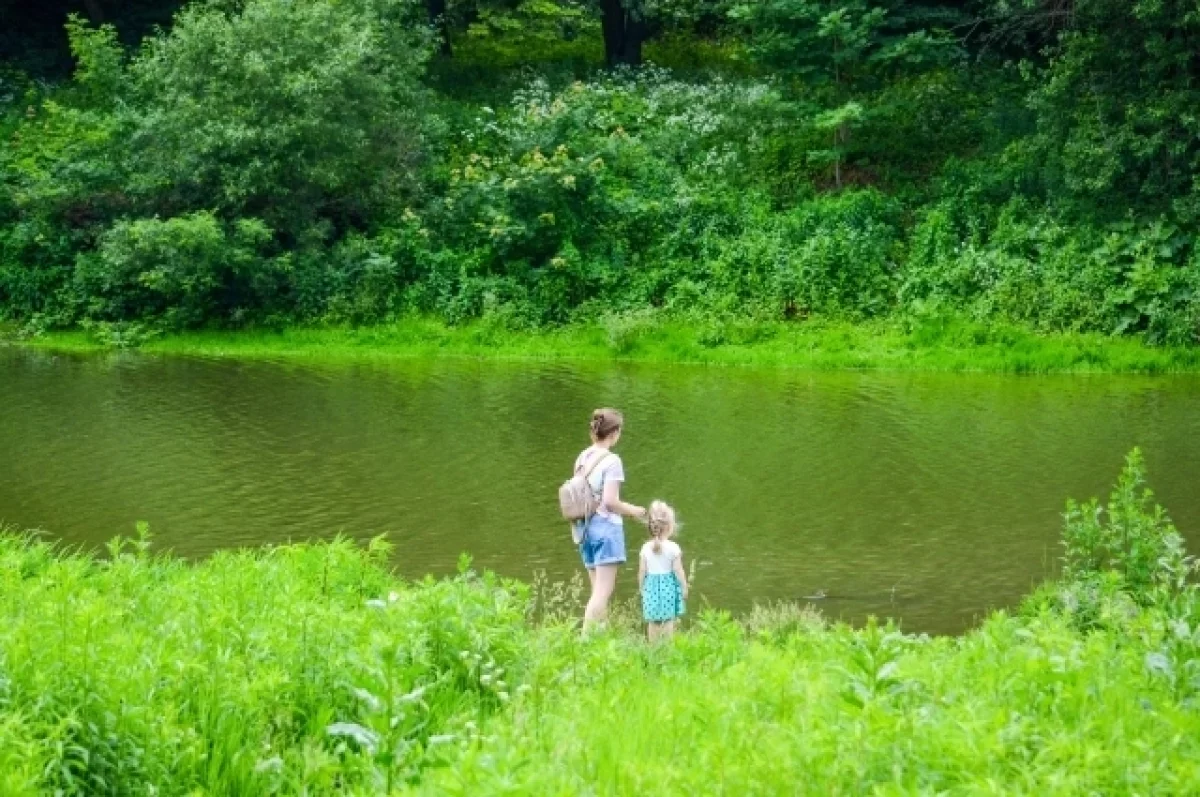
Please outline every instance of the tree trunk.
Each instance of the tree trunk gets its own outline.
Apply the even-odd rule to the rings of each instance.
[[[98,25],[102,24],[105,20],[101,0],[83,0],[85,11],[89,19],[93,24]]]
[[[427,0],[427,9],[430,22],[438,32],[439,38],[439,51],[444,56],[449,57],[452,53],[449,22],[447,18],[447,0]]]
[[[639,66],[642,62],[642,45],[646,35],[645,21],[635,17],[630,7],[635,0],[601,0],[602,28],[605,47],[606,63],[611,67],[619,65]]]

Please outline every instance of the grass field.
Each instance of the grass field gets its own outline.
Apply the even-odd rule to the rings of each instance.
[[[906,327],[893,322],[859,325],[825,321],[787,324],[735,322],[688,325],[656,320],[649,316],[625,316],[597,324],[538,331],[514,331],[484,323],[451,328],[437,321],[414,319],[373,327],[300,327],[281,330],[204,331],[152,336],[99,336],[81,331],[51,333],[20,341],[26,345],[65,351],[89,351],[111,348],[114,343],[132,343],[146,352],[241,358],[302,358],[322,360],[452,357],[660,362],[787,367],[820,370],[860,369],[1022,373],[1171,373],[1200,371],[1200,347],[1164,348],[1149,346],[1137,339],[1087,335],[1040,335],[1018,327],[986,326],[959,321],[933,321]]]

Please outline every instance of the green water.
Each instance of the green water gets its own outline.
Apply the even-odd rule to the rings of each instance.
[[[825,593],[816,603],[829,615],[857,622],[870,613],[898,617],[909,631],[958,632],[991,608],[1010,606],[1054,569],[1063,500],[1106,493],[1131,445],[1144,447],[1155,490],[1186,535],[1200,527],[1200,378],[1018,377],[917,374],[807,373],[779,370],[436,361],[322,365],[120,355],[75,357],[0,348],[0,522],[43,529],[68,543],[92,547],[146,519],[161,545],[189,557],[219,548],[331,536],[339,531],[362,540],[386,531],[396,545],[395,564],[406,576],[450,572],[464,550],[481,566],[526,579],[543,570],[552,578],[569,578],[579,567],[565,526],[556,516],[555,490],[586,440],[586,420],[592,407],[609,404],[625,409],[628,425],[622,444],[629,501],[665,498],[677,506],[685,525],[679,542],[697,564],[696,600],[740,612],[755,603]],[[621,596],[633,593],[632,568],[620,580]],[[630,524],[630,549],[637,550],[642,526]]]

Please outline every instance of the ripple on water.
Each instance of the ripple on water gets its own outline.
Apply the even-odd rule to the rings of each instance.
[[[1200,381],[1194,378],[1100,377],[1045,378],[916,374],[807,373],[773,370],[458,361],[320,365],[138,356],[69,357],[0,349],[0,518],[18,526],[43,528],[71,543],[95,545],[148,519],[162,545],[192,557],[213,549],[345,534],[361,539],[386,531],[396,544],[396,566],[407,575],[451,572],[460,552],[470,551],[479,564],[522,578],[542,568],[557,578],[577,572],[575,553],[555,512],[554,491],[583,445],[588,412],[601,404],[624,408],[629,426],[622,444],[631,501],[666,498],[682,513],[684,554],[705,561],[695,591],[711,604],[742,610],[756,601],[794,599],[823,592],[822,610],[854,621],[870,613],[899,616],[910,629],[954,632],[991,607],[1011,604],[1047,574],[1058,554],[1057,531],[1064,499],[1106,492],[1129,446],[1145,447],[1154,487],[1186,534],[1200,522],[1200,494],[1192,488],[1200,471]],[[629,549],[636,552],[642,527],[630,524]]]

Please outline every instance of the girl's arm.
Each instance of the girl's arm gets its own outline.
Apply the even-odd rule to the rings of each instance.
[[[682,552],[674,561],[673,568],[675,574],[681,585],[683,598],[687,599],[689,591],[689,587],[686,574],[682,562]]]
[[[639,555],[639,565],[638,576],[637,576],[639,592],[641,592],[643,588],[643,584],[646,574],[646,562],[644,556]]]
[[[620,498],[621,481],[607,480],[604,485],[602,499],[605,510],[611,513],[644,520],[647,511],[642,507],[624,502]]]

